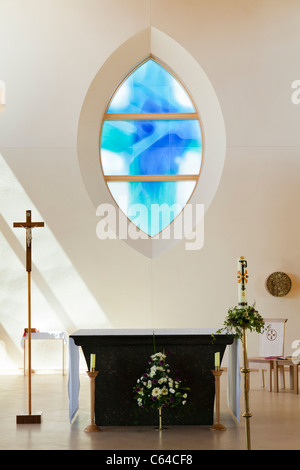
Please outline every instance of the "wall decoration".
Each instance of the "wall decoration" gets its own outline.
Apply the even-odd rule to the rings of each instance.
[[[282,272],[273,272],[267,279],[266,283],[266,287],[269,293],[274,296],[277,297],[282,297],[288,294],[291,289],[292,285],[292,283],[290,277],[286,274]]]

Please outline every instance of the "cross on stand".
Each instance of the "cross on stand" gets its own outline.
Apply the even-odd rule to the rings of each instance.
[[[28,276],[28,415],[17,415],[17,424],[36,423],[41,423],[41,414],[32,414],[31,403],[31,251],[32,233],[32,229],[38,227],[44,227],[44,222],[31,222],[31,211],[27,209],[26,214],[26,222],[17,222],[13,223],[13,227],[18,228],[25,228],[26,232],[26,269]]]

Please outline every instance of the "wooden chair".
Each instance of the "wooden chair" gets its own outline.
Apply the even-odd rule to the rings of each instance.
[[[260,335],[260,339],[259,356],[257,357],[248,358],[249,369],[257,369],[259,370],[261,385],[264,389],[265,385],[265,371],[267,375],[267,389],[272,392],[272,377],[273,363],[272,359],[284,356],[284,346],[285,324],[288,319],[271,319],[265,318],[265,323],[268,328],[264,333]],[[282,388],[285,388],[284,366],[279,366]]]

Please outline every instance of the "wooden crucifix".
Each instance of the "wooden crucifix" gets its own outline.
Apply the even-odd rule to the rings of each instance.
[[[26,232],[26,269],[28,276],[28,415],[17,415],[17,424],[36,423],[41,423],[41,414],[32,414],[31,399],[31,268],[31,258],[32,236],[32,229],[36,227],[44,227],[44,222],[31,222],[31,211],[27,209],[26,214],[26,222],[17,222],[13,223],[13,227],[18,228],[25,228]]]

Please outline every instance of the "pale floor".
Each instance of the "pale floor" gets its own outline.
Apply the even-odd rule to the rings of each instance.
[[[0,375],[0,450],[7,450],[157,450],[245,450],[245,418],[241,417],[238,424],[227,406],[226,389],[226,371],[221,377],[221,422],[227,427],[227,431],[211,431],[209,426],[175,426],[160,433],[151,427],[103,427],[99,433],[86,433],[83,428],[90,423],[90,397],[89,380],[84,372],[80,377],[80,409],[76,420],[70,425],[68,418],[68,396],[67,389],[68,377],[57,373],[52,374],[36,373],[32,375],[32,413],[42,411],[42,424],[16,424],[16,416],[28,411],[27,402],[27,378],[22,375]],[[286,390],[275,393],[260,388],[257,372],[251,372],[250,410],[252,414],[250,421],[252,450],[300,450],[300,395],[295,395],[289,388],[288,374],[286,373]],[[244,412],[244,402],[242,394],[241,411]]]

